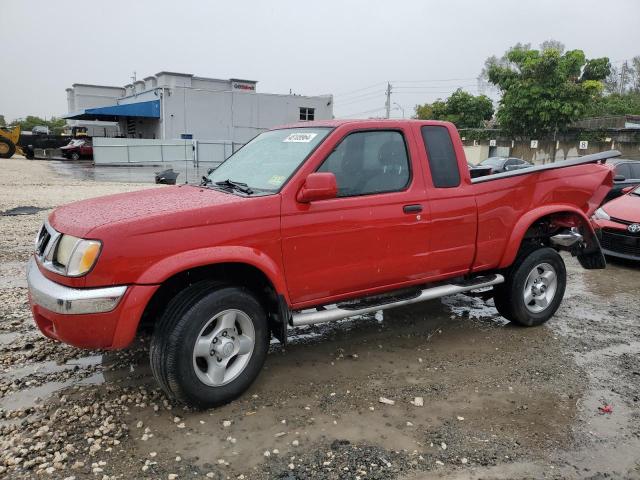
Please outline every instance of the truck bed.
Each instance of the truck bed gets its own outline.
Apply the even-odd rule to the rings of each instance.
[[[495,174],[474,178],[470,181],[475,184],[501,179],[513,177],[550,170],[563,168],[587,164],[594,163],[604,163],[607,159],[620,156],[620,152],[616,150],[609,150],[609,151],[592,154],[568,160],[554,162],[542,165]]]

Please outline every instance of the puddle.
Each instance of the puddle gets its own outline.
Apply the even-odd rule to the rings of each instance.
[[[132,166],[97,166],[90,162],[83,162],[53,161],[49,163],[56,173],[79,180],[86,180],[102,182],[145,183],[155,183],[155,176],[156,172],[172,169],[178,173],[177,184],[186,183],[199,183],[202,176],[207,174],[207,170],[213,165],[207,164],[194,167],[192,163],[175,162],[153,166],[148,165]]]
[[[66,387],[73,385],[74,381],[73,378],[63,382],[50,381],[42,385],[21,390],[13,393],[7,394],[4,398],[0,399],[0,408],[7,410],[23,409],[34,406],[39,400],[46,399],[58,391]]]
[[[46,399],[60,390],[75,384],[84,385],[103,383],[105,379],[100,371],[86,376],[87,369],[101,365],[103,357],[102,355],[94,355],[70,360],[63,364],[59,364],[54,361],[36,362],[19,367],[6,369],[0,374],[0,378],[11,383],[17,380],[25,380],[27,388],[23,388],[19,390],[5,394],[4,398],[0,399],[0,407],[9,410],[17,408],[24,408],[35,405],[38,399]],[[62,372],[71,372],[70,376],[61,380],[58,375]],[[47,376],[52,377],[41,383],[41,378]],[[34,382],[35,386],[29,386],[29,382]],[[80,373],[76,374],[77,369]]]
[[[31,206],[20,206],[0,212],[0,216],[15,216],[28,215],[32,215],[44,210],[48,210],[46,208]]]
[[[509,321],[498,315],[497,311],[494,306],[486,301],[481,297],[471,296],[463,294],[456,294],[441,298],[441,302],[450,309],[453,314],[458,317],[483,320],[490,319],[500,325],[507,325]]]

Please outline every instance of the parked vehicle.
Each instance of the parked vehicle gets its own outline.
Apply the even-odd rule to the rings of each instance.
[[[92,143],[90,137],[82,137],[71,140],[69,144],[60,148],[62,156],[65,158],[77,161],[83,158],[88,159],[93,159],[93,154]]]
[[[569,250],[585,268],[604,268],[606,264],[589,219],[612,185],[612,169],[599,163],[619,152],[606,152],[577,159],[471,179],[459,135],[452,123],[412,120],[308,121],[262,133],[234,154],[197,185],[170,186],[80,201],[53,210],[37,236],[35,254],[27,266],[30,303],[37,326],[46,336],[83,348],[121,349],[131,343],[142,327],[153,328],[150,357],[153,374],[168,397],[201,408],[223,404],[242,394],[255,379],[265,359],[271,334],[286,344],[288,327],[326,322],[490,286],[499,313],[518,325],[533,326],[547,322],[563,299],[568,274],[558,250]]]
[[[493,174],[493,170],[491,166],[474,165],[468,162],[467,163],[469,170],[470,176],[472,179],[487,175]]]
[[[630,186],[640,185],[640,161],[636,160],[620,159],[617,158],[608,160],[607,162],[614,166],[614,184],[604,201],[606,202],[618,197],[622,194],[623,189]]]
[[[7,159],[12,157],[20,147],[19,148],[18,144],[20,137],[21,130],[20,125],[10,129],[6,127],[0,127],[0,158]]]
[[[640,261],[640,186],[629,186],[622,189],[623,195],[607,203],[602,207],[596,210],[593,219],[597,227],[596,232],[600,240],[603,252],[610,256],[633,260]]]
[[[534,165],[522,159],[514,157],[489,157],[478,164],[482,166],[492,167],[492,173],[501,173],[507,171],[516,170],[524,168],[528,168]]]

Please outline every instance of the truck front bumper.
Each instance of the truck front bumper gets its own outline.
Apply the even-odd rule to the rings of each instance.
[[[99,288],[71,288],[51,281],[41,273],[36,261],[32,257],[27,266],[27,279],[30,304],[36,324],[46,336],[82,348],[106,348],[113,349],[126,347],[133,340],[139,321],[148,302],[158,286],[154,285],[136,285]]]

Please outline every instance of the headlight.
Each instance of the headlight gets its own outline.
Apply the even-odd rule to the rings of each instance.
[[[91,240],[85,240],[69,235],[62,235],[58,243],[54,259],[54,263],[61,267],[63,267],[66,275],[74,277],[84,275],[92,268],[96,261],[100,252],[101,244],[99,241]]]
[[[593,216],[595,217],[593,218],[604,220],[610,220],[610,216],[605,212],[603,208],[598,208],[595,212]]]

